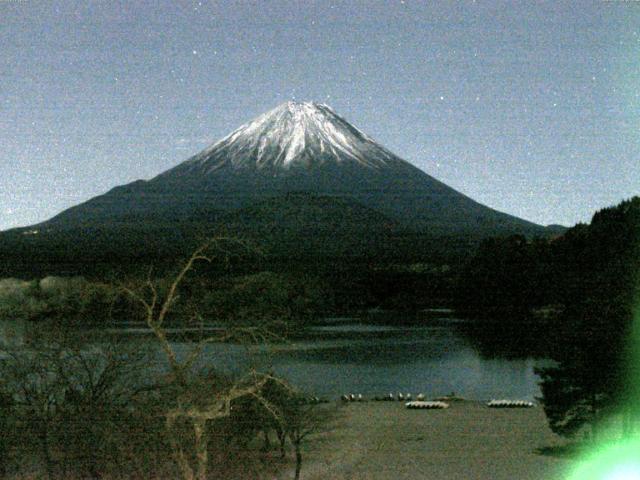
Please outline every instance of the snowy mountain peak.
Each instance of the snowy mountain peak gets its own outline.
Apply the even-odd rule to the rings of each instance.
[[[309,253],[318,259],[323,253],[310,246],[337,242],[335,252],[350,257],[362,248],[370,254],[397,238],[409,231],[422,231],[431,236],[463,234],[466,238],[531,232],[544,233],[541,227],[487,208],[442,183],[391,153],[342,118],[326,105],[309,102],[286,102],[259,116],[202,152],[147,181],[139,181],[117,187],[102,195],[57,215],[50,223],[77,227],[112,225],[106,232],[134,232],[144,224],[144,232],[167,232],[167,246],[181,243],[182,239],[196,238],[199,232],[238,229],[238,234],[257,241],[264,236],[271,256],[290,255],[303,259]],[[385,243],[368,243],[370,231]],[[343,227],[350,233],[340,241],[340,232]],[[128,255],[142,250],[132,244]],[[39,238],[44,238],[43,227],[38,226]],[[139,237],[147,246],[147,233]]]
[[[311,167],[331,163],[343,164],[351,163],[370,168],[382,168],[392,162],[403,161],[376,143],[365,134],[338,115],[328,105],[312,102],[302,102],[288,101],[261,115],[254,120],[238,128],[230,134],[187,161],[177,168],[185,168],[194,173],[208,174],[225,167],[274,171],[287,170],[295,166]]]

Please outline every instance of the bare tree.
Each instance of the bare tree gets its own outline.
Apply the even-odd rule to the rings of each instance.
[[[164,415],[170,443],[183,480],[206,480],[209,462],[208,451],[210,438],[208,425],[213,421],[230,416],[232,402],[243,397],[254,397],[276,418],[283,416],[278,408],[262,395],[262,389],[269,382],[281,382],[271,374],[260,374],[254,371],[227,387],[220,389],[211,388],[203,395],[202,384],[194,373],[194,367],[207,344],[242,339],[262,343],[272,337],[264,327],[231,327],[197,341],[184,358],[179,358],[174,347],[167,337],[166,320],[178,300],[180,286],[198,261],[210,263],[215,259],[227,259],[229,252],[227,247],[230,243],[247,248],[246,244],[234,239],[219,237],[211,240],[196,249],[168,285],[166,292],[162,293],[149,274],[145,284],[140,288],[123,287],[125,292],[142,306],[146,323],[153,333],[168,363],[170,371],[170,382],[173,386],[172,406]],[[187,422],[191,431],[191,448],[188,449],[177,433],[179,422]],[[189,450],[194,451],[195,461],[190,458]],[[194,312],[193,317],[199,317],[199,313]]]
[[[10,451],[12,429],[12,425],[14,402],[13,396],[4,390],[4,384],[2,390],[0,390],[0,478],[4,478],[7,472],[9,451]]]
[[[116,447],[120,444],[127,425],[127,411],[131,408],[142,369],[147,363],[139,346],[134,350],[125,351],[120,345],[107,342],[98,347],[92,347],[85,344],[60,344],[52,341],[33,344],[25,349],[4,347],[2,352],[5,357],[0,365],[0,375],[3,381],[1,398],[11,402],[11,418],[25,435],[16,435],[15,442],[30,450],[30,442],[36,442],[47,477],[52,479],[58,470],[66,477],[74,470],[85,478],[100,478],[109,460],[116,458],[118,454]]]
[[[294,479],[299,480],[303,461],[302,448],[304,441],[311,435],[317,433],[325,426],[326,426],[330,416],[328,411],[317,404],[311,403],[303,403],[299,402],[296,406],[290,409],[285,416],[285,430],[293,446],[295,457],[295,468]]]
[[[60,406],[64,395],[56,378],[54,368],[45,359],[44,352],[29,352],[19,355],[14,352],[4,352],[9,356],[2,361],[2,377],[7,389],[11,393],[12,399],[16,406],[21,412],[22,428],[37,442],[48,479],[54,478],[55,466],[52,450],[52,437],[60,412]]]

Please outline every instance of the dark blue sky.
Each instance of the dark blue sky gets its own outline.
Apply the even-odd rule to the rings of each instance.
[[[489,206],[542,224],[586,222],[594,211],[640,192],[640,1],[462,2],[366,1],[360,2],[245,2],[45,1],[13,0],[0,3],[0,229],[34,223],[120,184],[153,176],[178,163],[263,112],[289,99],[322,101],[386,147],[438,179]]]

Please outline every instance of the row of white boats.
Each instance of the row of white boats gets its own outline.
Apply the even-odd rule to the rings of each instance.
[[[413,409],[444,409],[450,407],[446,400],[452,401],[461,400],[454,396],[428,401],[422,393],[418,394],[414,401],[411,393],[399,393],[396,395],[390,393],[384,396],[373,396],[372,401],[394,401],[405,402],[406,408]],[[490,408],[531,408],[535,406],[533,402],[525,400],[509,399],[493,399],[486,403],[486,406]],[[361,394],[345,394],[341,396],[341,400],[346,403],[353,402],[362,402],[369,401]]]
[[[412,394],[410,393],[402,394],[404,393],[398,393],[396,397],[392,392],[387,395],[381,396],[375,396],[370,399],[376,401],[412,401]],[[355,402],[370,401],[366,398],[359,394],[345,394],[340,397],[343,402]],[[422,401],[425,400],[425,395],[421,393],[416,396],[416,400]]]
[[[522,400],[510,400],[505,399],[501,400],[492,400],[486,403],[486,406],[490,408],[531,408],[535,406],[533,402]],[[410,401],[405,403],[406,408],[413,409],[444,409],[449,408],[449,404],[442,401]]]

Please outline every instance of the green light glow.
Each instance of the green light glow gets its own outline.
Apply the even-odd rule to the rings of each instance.
[[[597,451],[587,457],[569,477],[568,480],[640,480],[640,440],[635,439],[628,442],[623,442],[614,444]]]
[[[627,480],[640,479],[640,468],[636,465],[625,465],[617,467],[610,473],[604,478],[607,480]]]
[[[622,418],[626,415],[633,426],[633,432],[628,438],[615,442],[607,441],[598,445],[581,459],[577,467],[568,475],[567,480],[640,480],[640,426],[637,422],[640,418],[640,267],[636,272],[634,281],[635,287],[632,314],[632,323],[628,339],[627,352],[625,404],[618,413]],[[634,264],[640,266],[640,245],[635,245]]]

